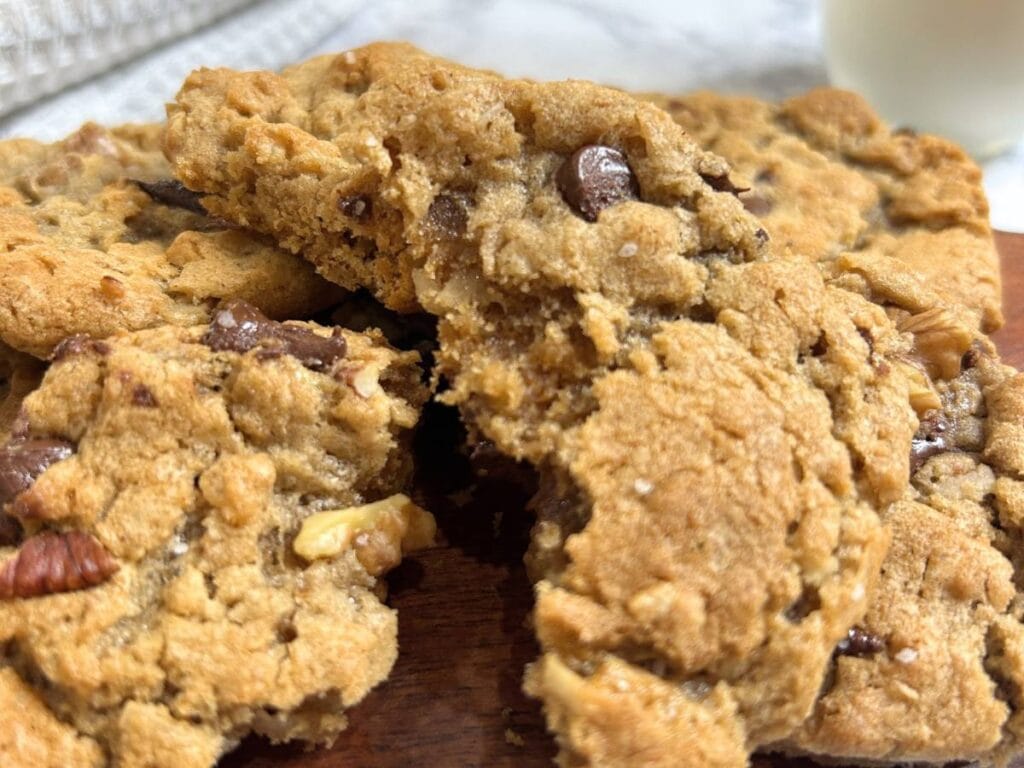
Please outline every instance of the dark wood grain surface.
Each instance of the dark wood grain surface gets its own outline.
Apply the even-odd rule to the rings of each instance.
[[[273,747],[253,738],[222,762],[231,768],[400,768],[435,766],[439,768],[537,768],[550,765],[554,747],[545,733],[539,709],[519,691],[523,667],[537,651],[527,624],[532,595],[521,561],[529,525],[518,486],[495,480],[482,485],[473,504],[459,511],[446,496],[468,481],[468,466],[426,463],[421,480],[431,489],[431,508],[438,516],[447,544],[406,561],[390,578],[391,604],[399,610],[401,656],[390,679],[352,711],[350,728],[331,749],[309,752],[287,747]],[[995,335],[1005,360],[1024,368],[1024,235],[998,235],[1003,262],[1006,326]],[[443,412],[435,412],[433,429],[455,442],[458,438]],[[439,462],[442,451],[430,454]]]

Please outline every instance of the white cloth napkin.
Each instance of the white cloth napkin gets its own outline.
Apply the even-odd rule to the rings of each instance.
[[[87,119],[109,124],[163,119],[165,102],[170,101],[188,73],[199,66],[226,66],[245,69],[277,69],[304,58],[324,37],[337,29],[364,0],[202,0],[0,0],[0,56],[0,114],[27,97],[34,102],[0,120],[0,137],[29,136],[50,141],[64,136]],[[35,6],[35,21],[49,20],[32,28],[17,29],[8,21],[29,17],[27,6]],[[55,95],[41,99],[50,87],[71,81],[79,83]],[[21,34],[36,36],[34,44],[8,44],[11,37]],[[234,8],[238,10],[214,23],[203,26],[219,14]],[[130,63],[108,69],[125,57],[137,56]],[[6,6],[18,6],[19,10],[8,18]],[[90,79],[85,78],[101,69],[108,70]],[[161,46],[159,42],[177,36],[174,41]],[[179,36],[188,24],[193,32]],[[133,12],[146,8],[140,17]],[[109,54],[100,49],[109,44]]]
[[[252,0],[74,0],[0,0],[0,114],[82,80],[154,48],[166,41],[186,35]]]

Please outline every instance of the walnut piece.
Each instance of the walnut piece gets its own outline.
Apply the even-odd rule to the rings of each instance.
[[[56,532],[44,532],[31,537],[23,543],[15,557],[7,561],[0,570],[0,599],[28,598],[83,589],[103,583],[117,571],[117,565],[101,544],[90,534],[80,531]]]
[[[901,319],[897,324],[900,331],[912,333],[914,338],[914,351],[926,366],[929,374],[934,378],[951,379],[960,373],[962,356],[967,352],[975,338],[974,333],[945,308],[933,308]]]
[[[359,561],[371,575],[378,575],[397,565],[404,553],[433,545],[437,526],[431,514],[415,504],[405,494],[395,494],[385,499],[364,505],[314,514],[305,520],[293,544],[294,552],[307,561],[336,557],[349,548],[353,548]]]

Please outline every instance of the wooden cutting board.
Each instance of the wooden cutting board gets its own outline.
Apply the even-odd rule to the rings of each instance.
[[[221,763],[230,768],[406,768],[431,765],[440,768],[537,768],[550,765],[555,748],[546,734],[538,707],[520,692],[522,667],[536,656],[536,646],[526,625],[533,596],[521,563],[530,522],[515,491],[498,483],[462,513],[451,504],[430,507],[437,515],[448,544],[409,559],[390,577],[391,603],[399,611],[401,656],[389,680],[352,711],[350,727],[331,749],[307,752],[291,747],[272,747],[258,739],[251,739]],[[1003,258],[1006,325],[995,337],[1006,361],[1024,368],[1024,235],[1000,234],[997,241]]]

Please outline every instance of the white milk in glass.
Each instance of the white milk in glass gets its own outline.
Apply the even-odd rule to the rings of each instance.
[[[824,0],[824,42],[830,77],[837,86],[861,92],[892,125],[908,127],[953,138],[978,157],[989,156],[1009,147],[1024,135],[1024,0]]]

